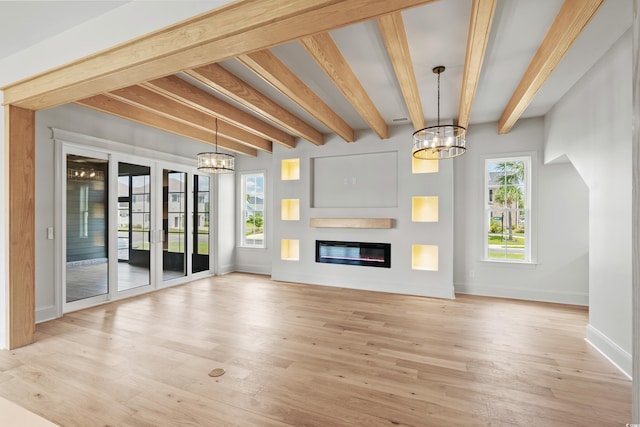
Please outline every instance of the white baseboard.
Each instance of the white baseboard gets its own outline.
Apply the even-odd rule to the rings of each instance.
[[[455,292],[457,293],[504,298],[557,303],[577,305],[588,306],[588,293],[578,293],[555,291],[521,288],[515,288],[499,287],[488,285],[464,284],[454,284]]]
[[[388,293],[448,299],[455,299],[454,289],[451,285],[411,286],[403,286],[397,282],[379,281],[368,279],[364,280],[334,276],[322,276],[302,274],[296,274],[277,272],[271,275],[272,280],[306,284],[346,288]]]
[[[601,332],[590,324],[587,327],[586,336],[585,340],[598,351],[624,374],[631,380],[632,378],[632,355],[623,349]]]
[[[49,306],[41,308],[37,308],[35,313],[36,317],[36,323],[39,323],[55,319],[58,317],[57,310],[57,306]]]
[[[240,265],[236,265],[234,271],[238,272],[247,273],[259,274],[266,275],[271,275],[271,266],[259,265],[242,264]]]
[[[228,264],[230,265],[223,265],[219,266],[219,270],[217,274],[219,275],[223,275],[231,273],[236,271],[235,266],[232,264]]]

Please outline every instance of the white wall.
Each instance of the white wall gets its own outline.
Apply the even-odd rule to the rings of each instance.
[[[631,125],[632,107],[632,46],[631,31],[628,31],[562,99],[548,114],[545,121],[545,160],[549,161],[564,155],[573,163],[589,188],[589,237],[590,243],[589,284],[590,307],[587,339],[630,375],[631,371],[632,292],[631,235],[631,198],[632,172],[631,149],[632,129]]]
[[[75,105],[65,105],[36,113],[36,208],[35,226],[36,288],[36,321],[42,321],[56,317],[58,310],[54,282],[54,262],[53,255],[56,248],[56,240],[46,240],[46,227],[55,226],[54,191],[54,144],[51,138],[51,127],[67,130],[90,136],[127,144],[139,151],[146,149],[191,159],[195,167],[197,152],[212,148],[210,145],[198,142]],[[221,272],[228,272],[233,266],[233,230],[235,213],[234,208],[234,175],[220,177],[217,199],[220,212],[214,212],[221,240],[217,248],[218,259],[221,264]],[[62,238],[56,230],[55,239]]]
[[[55,226],[55,212],[54,205],[55,201],[54,172],[55,165],[54,144],[51,139],[52,131],[46,126],[52,126],[53,123],[62,123],[62,120],[55,119],[49,120],[50,116],[55,116],[58,108],[36,113],[36,170],[35,203],[35,272],[36,291],[35,295],[36,317],[37,322],[57,317],[58,312],[55,289],[55,272],[54,255],[57,248],[54,240],[47,240],[46,228]],[[62,237],[60,232],[54,229],[54,239]]]
[[[265,172],[265,211],[264,221],[267,232],[265,236],[265,244],[266,248],[262,249],[237,247],[235,251],[235,267],[237,271],[271,275],[272,269],[272,255],[277,252],[277,248],[274,248],[273,229],[274,222],[273,207],[274,200],[272,199],[274,180],[278,177],[279,169],[275,169],[275,161],[273,155],[259,151],[257,158],[251,158],[244,156],[240,156],[236,158],[236,193],[239,198],[241,181],[239,174],[241,172]],[[241,226],[240,221],[236,221],[235,235],[239,242],[241,231]],[[240,200],[237,200],[237,209],[240,209]],[[298,144],[307,144],[307,142],[298,141]],[[277,149],[276,144],[274,144],[274,149]]]
[[[586,305],[588,301],[588,197],[586,186],[570,164],[542,165],[543,139],[543,118],[533,118],[519,121],[509,134],[497,135],[497,122],[470,126],[467,139],[467,152],[455,160],[455,250],[454,283],[457,292],[491,296]],[[484,160],[491,157],[534,152],[532,163],[532,209],[531,224],[534,264],[501,263],[483,260],[486,237],[484,227]]]
[[[347,143],[335,136],[328,136],[325,145],[317,147],[305,141],[299,141],[296,149],[287,149],[275,145],[271,163],[264,159],[240,159],[238,170],[267,169],[269,195],[267,207],[268,223],[271,228],[269,249],[261,253],[243,249],[237,249],[238,269],[249,263],[248,258],[254,255],[253,265],[267,266],[267,259],[272,263],[271,272],[273,279],[380,291],[453,298],[453,170],[451,162],[440,162],[440,172],[432,174],[411,174],[411,129],[407,127],[390,128],[390,138],[382,141],[373,133],[363,132],[355,143]],[[377,208],[311,208],[312,175],[310,169],[312,157],[366,154],[397,151],[397,207]],[[391,269],[315,263],[315,243],[316,239],[392,243]],[[311,217],[333,217],[394,218],[394,226],[390,229],[334,229],[309,227]],[[412,223],[411,218],[411,196],[439,196],[439,221],[435,223]],[[438,271],[411,270],[411,244],[439,245],[439,262]],[[280,181],[280,161],[289,158],[300,158],[300,181]],[[300,198],[300,221],[282,221],[280,201],[284,198]],[[296,239],[300,241],[300,261],[280,260],[280,239]],[[356,177],[365,175],[363,170],[335,171]],[[386,170],[378,170],[379,174],[386,174]]]
[[[452,274],[456,292],[588,305],[588,189],[570,162],[542,165],[544,119],[522,120],[508,135],[498,136],[495,123],[472,126],[469,135],[469,151],[454,161],[441,161],[439,174],[411,175],[409,130],[394,127],[390,140],[380,141],[373,135],[354,144],[346,144],[338,138],[330,138],[323,147],[316,147],[302,140],[294,151],[275,146],[273,156],[261,155],[257,159],[239,158],[238,171],[267,170],[267,224],[269,228],[266,250],[236,249],[236,266],[238,270],[271,274],[274,279],[427,295],[444,296],[448,275]],[[536,265],[517,265],[482,261],[484,157],[488,156],[535,151],[536,175],[534,187],[537,210],[533,223],[537,230]],[[310,208],[311,187],[310,158],[316,157],[387,151],[398,150],[398,208],[328,209]],[[315,239],[391,241],[393,245],[393,268],[388,271],[348,266],[318,265],[314,262]],[[346,230],[314,229],[309,227],[309,218],[314,217],[392,217],[397,220],[393,230]],[[422,240],[434,238],[440,246],[441,270],[437,273],[410,270],[410,243],[430,243]],[[440,224],[411,224],[410,201],[411,195],[430,195],[435,190],[440,197]],[[280,221],[280,198],[301,198],[301,218],[298,222]],[[280,163],[282,159],[299,157],[301,162],[301,181],[280,182]],[[299,238],[301,261],[280,261],[280,242],[282,238]],[[447,197],[453,197],[455,209],[447,204]],[[450,232],[455,234],[454,246],[450,244]],[[455,191],[451,192],[452,178],[455,183]],[[451,223],[453,210],[456,223]]]
[[[214,178],[218,180],[217,191],[215,195],[216,199],[217,210],[213,212],[214,217],[214,221],[217,225],[217,236],[214,235],[217,251],[215,255],[217,262],[217,269],[216,274],[226,274],[235,270],[235,227],[236,221],[235,174],[221,174]]]

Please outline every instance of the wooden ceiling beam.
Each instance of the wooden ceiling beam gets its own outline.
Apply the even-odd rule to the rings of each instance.
[[[425,127],[425,120],[414,69],[402,16],[400,12],[379,17],[377,21],[390,59],[394,69],[396,77],[404,98],[407,109],[415,130],[421,129]]]
[[[501,116],[498,125],[498,134],[507,134],[524,112],[535,96],[565,55],[605,0],[565,0],[543,40]]]
[[[310,55],[329,77],[354,108],[382,140],[388,138],[388,127],[382,116],[342,54],[335,42],[328,33],[321,33],[310,37],[306,37],[299,40],[302,45]]]
[[[215,117],[174,100],[138,85],[109,92],[108,96],[163,116],[209,132],[215,132]],[[260,137],[221,120],[217,122],[217,132],[221,136],[252,147],[268,152],[272,152],[272,142]]]
[[[0,88],[4,93],[4,103],[34,110],[48,108],[179,72],[183,70],[221,61],[246,53],[268,48],[314,34],[372,19],[381,15],[428,3],[434,0],[308,0],[302,1],[280,0],[239,0],[155,32],[7,86]]]
[[[353,129],[295,74],[271,52],[266,50],[238,56],[238,60],[270,84],[288,97],[306,111],[346,141],[351,142],[355,141],[355,133]]]
[[[219,118],[234,125],[239,128],[280,144],[288,148],[294,148],[296,144],[295,137],[218,98],[207,92],[174,75],[165,77],[140,84],[142,86],[194,108]]]
[[[472,107],[481,73],[484,58],[488,42],[494,14],[496,6],[496,0],[473,0],[468,33],[467,46],[461,93],[458,116],[458,125],[467,128],[468,126]]]
[[[213,133],[196,128],[183,123],[132,105],[109,97],[105,95],[97,95],[90,98],[76,101],[76,104],[155,128],[184,137],[214,145],[217,142]],[[256,149],[220,136],[218,136],[218,146],[234,152],[254,157],[258,156]]]
[[[288,111],[236,76],[217,64],[209,64],[209,65],[190,70],[184,70],[186,74],[233,100],[281,126],[298,136],[316,145],[323,145],[324,141],[322,133]]]

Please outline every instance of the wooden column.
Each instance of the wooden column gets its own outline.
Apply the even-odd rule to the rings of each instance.
[[[632,284],[632,323],[632,375],[633,379],[632,396],[632,422],[640,425],[640,39],[640,0],[633,0],[632,55],[633,104],[632,119],[632,162],[633,180],[632,209],[632,269],[633,273]]]
[[[9,298],[8,302],[9,318],[9,348],[14,349],[34,342],[35,322],[35,153],[35,111],[29,110],[9,105],[5,107],[5,144],[9,144],[7,161],[9,173],[9,189],[8,206],[9,228],[8,232],[9,246]]]

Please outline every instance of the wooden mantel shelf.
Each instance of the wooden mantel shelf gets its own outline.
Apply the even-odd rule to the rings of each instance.
[[[318,228],[358,228],[381,229],[389,229],[393,227],[393,218],[310,218],[310,226]]]

